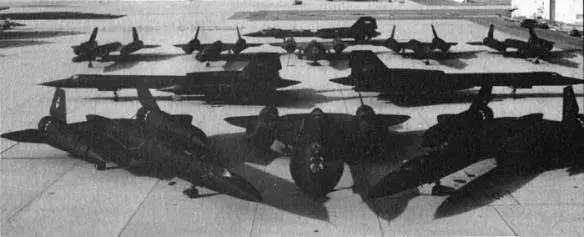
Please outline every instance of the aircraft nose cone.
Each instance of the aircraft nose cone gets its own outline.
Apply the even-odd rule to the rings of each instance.
[[[278,84],[278,88],[288,87],[291,86],[301,83],[300,81],[291,80],[287,80],[284,79],[280,80],[279,80]]]
[[[350,86],[352,85],[352,80],[349,79],[351,78],[345,77],[341,77],[343,78],[338,78],[330,79],[329,81],[340,84]]]
[[[70,88],[78,86],[78,82],[76,78],[72,77],[64,79],[63,79],[46,82],[40,84],[40,85],[53,87],[57,87]]]
[[[243,36],[247,36],[252,37],[260,36],[264,35],[260,32],[250,32],[252,33],[243,34]]]
[[[208,188],[218,192],[242,199],[255,202],[262,202],[261,196],[259,192],[255,187],[242,177],[235,173],[227,171],[227,173],[221,176],[217,175],[213,175],[205,182],[205,186]]]

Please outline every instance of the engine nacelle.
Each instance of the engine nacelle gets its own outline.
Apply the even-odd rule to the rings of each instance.
[[[272,106],[267,106],[262,109],[259,114],[255,124],[248,124],[246,129],[246,133],[252,143],[257,147],[262,150],[269,150],[275,139],[276,135],[276,123],[279,118],[279,114],[277,108]]]
[[[283,47],[286,51],[288,53],[294,53],[297,47],[297,44],[293,37],[286,37],[283,42]]]
[[[88,41],[83,43],[78,46],[73,47],[73,50],[76,55],[84,54],[85,53],[89,51],[93,48],[97,47],[98,45],[96,41]]]
[[[390,38],[386,40],[385,45],[386,47],[390,49],[396,53],[399,53],[403,48],[395,39],[391,38]]]
[[[343,148],[330,143],[325,136],[335,136],[328,133],[326,115],[319,109],[314,109],[309,118],[304,121],[304,126],[298,141],[298,147],[296,147],[290,165],[290,171],[293,179],[298,187],[312,197],[316,198],[323,197],[337,185],[342,175],[344,168],[341,149]]]
[[[193,51],[198,50],[199,50],[201,46],[201,41],[196,38],[195,38],[188,42],[187,47],[185,50],[185,51],[187,54],[191,54]]]
[[[38,130],[46,140],[48,144],[52,146],[70,153],[74,156],[88,161],[97,165],[101,169],[105,168],[106,162],[90,145],[90,144],[79,136],[68,129],[66,124],[52,117],[48,116],[40,119],[38,126]]]
[[[341,40],[336,38],[336,39],[333,40],[332,45],[334,47],[332,47],[336,54],[339,55],[343,52],[343,50],[347,48],[347,45]]]
[[[203,148],[206,149],[208,145],[207,135],[200,129],[190,124],[191,117],[188,115],[171,115],[161,111],[152,111],[141,107],[136,114],[136,119],[146,124],[169,134],[178,141],[183,142],[187,150]]]

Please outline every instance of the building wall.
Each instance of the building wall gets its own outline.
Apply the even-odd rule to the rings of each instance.
[[[517,8],[517,10],[513,11],[512,16],[514,17],[518,17],[535,18],[540,17],[545,19],[549,19],[550,13],[549,15],[550,6],[549,8],[550,0],[512,0],[512,8]]]
[[[555,13],[556,21],[573,24],[582,24],[583,22],[582,16],[584,7],[583,0],[556,0],[556,9]]]
[[[512,0],[512,8],[518,8],[512,14],[513,17],[517,17],[536,18],[540,17],[548,20],[553,16],[555,21],[573,24],[582,24],[583,22],[582,17],[584,5],[583,4],[584,0],[554,0],[556,1],[548,0]],[[555,4],[554,14],[550,14],[550,6],[551,2]]]

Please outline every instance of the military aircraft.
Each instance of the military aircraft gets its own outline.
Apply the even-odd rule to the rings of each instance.
[[[228,44],[218,40],[212,43],[208,44],[202,44],[198,38],[200,27],[197,27],[196,33],[194,38],[186,44],[175,44],[174,46],[182,49],[186,54],[190,54],[194,51],[199,51],[195,57],[198,61],[203,62],[207,62],[205,66],[210,66],[210,61],[216,61],[218,57],[223,51],[227,51],[233,55],[238,55],[242,51],[249,47],[253,47],[263,45],[259,43],[252,43],[248,44],[245,39],[242,38],[238,27],[236,27],[238,39],[234,44]]]
[[[108,161],[112,161],[129,170],[137,169],[146,170],[161,178],[178,177],[190,182],[195,186],[203,186],[213,190],[243,199],[253,201],[262,201],[259,193],[253,186],[240,176],[228,170],[213,163],[208,146],[203,142],[206,138],[202,131],[190,124],[190,115],[172,115],[161,111],[155,103],[147,89],[140,89],[141,102],[143,106],[138,112],[137,119],[111,119],[96,115],[87,115],[87,121],[74,123],[67,123],[66,116],[66,101],[64,90],[57,88],[54,96],[49,115],[41,119],[37,129],[30,129],[2,134],[1,137],[19,142],[44,143],[69,153],[75,157],[85,160],[96,165],[98,170],[105,170]],[[191,197],[198,195],[195,187],[184,192]]]
[[[97,57],[102,57],[106,56],[110,53],[116,51],[123,45],[119,42],[112,42],[107,44],[99,45],[96,40],[98,29],[96,26],[93,30],[89,40],[82,43],[78,45],[72,46],[74,52],[76,56],[72,58],[72,62],[78,62],[87,61],[89,62],[88,66],[92,68],[92,61],[96,60]]]
[[[487,35],[482,42],[469,42],[466,44],[475,45],[483,45],[501,52],[506,56],[512,56],[514,55],[506,50],[509,48],[517,49],[515,56],[526,58],[534,58],[533,63],[539,64],[541,59],[553,57],[553,53],[557,52],[562,53],[562,52],[577,51],[577,50],[554,51],[552,52],[555,42],[540,38],[536,34],[532,27],[529,29],[530,37],[527,42],[521,40],[508,38],[502,41],[499,41],[494,38],[494,25],[491,24]]]
[[[257,116],[245,116],[224,118],[228,123],[245,129],[250,142],[261,150],[269,150],[274,140],[279,140],[287,146],[292,146],[292,156],[290,166],[290,172],[297,186],[313,198],[319,198],[324,196],[332,190],[340,180],[344,167],[344,162],[354,162],[371,157],[383,145],[388,132],[388,127],[403,123],[411,117],[404,115],[396,115],[376,114],[372,108],[363,104],[358,108],[355,116],[347,114],[333,113],[325,113],[319,108],[314,108],[310,114],[291,114],[280,116],[276,107],[268,106],[262,109]],[[357,154],[358,159],[353,158],[351,154]]]
[[[146,44],[140,39],[137,31],[135,27],[132,27],[132,33],[133,39],[130,43],[123,45],[121,43],[117,42],[106,44],[107,45],[98,46],[95,40],[97,33],[97,28],[95,28],[89,40],[83,43],[78,46],[74,46],[74,51],[77,56],[73,58],[73,62],[89,61],[89,66],[92,67],[92,61],[96,60],[97,57],[101,58],[102,61],[118,61],[122,60],[129,55],[141,49],[148,48],[155,48],[161,45],[156,45]],[[117,51],[121,52],[120,53],[119,57],[114,56],[109,54]]]
[[[410,97],[416,95],[449,94],[457,91],[485,85],[512,87],[515,94],[517,88],[530,88],[534,86],[555,86],[577,84],[583,84],[584,80],[574,78],[566,77],[554,72],[525,72],[503,73],[448,73],[438,70],[408,69],[389,69],[372,51],[357,50],[351,51],[350,60],[351,74],[347,77],[331,79],[330,81],[345,85],[354,86],[355,91],[382,92]]]
[[[118,99],[117,91],[121,89],[135,88],[139,85],[144,84],[149,88],[174,93],[173,99],[180,99],[180,95],[187,95],[202,94],[206,95],[209,101],[224,99],[244,102],[254,98],[260,98],[268,95],[277,89],[294,85],[300,83],[299,81],[288,80],[284,79],[279,76],[279,70],[282,68],[278,53],[258,53],[253,56],[247,66],[241,71],[229,71],[195,72],[189,73],[183,76],[175,75],[109,75],[81,74],[75,75],[69,78],[42,83],[41,85],[68,88],[95,88],[101,91],[113,91],[115,96],[114,100]]]
[[[365,16],[360,18],[350,27],[324,28],[316,31],[304,30],[291,30],[274,28],[270,28],[255,32],[245,34],[245,36],[258,37],[272,37],[276,38],[297,37],[317,37],[330,39],[343,38],[351,38],[357,41],[369,40],[380,35],[380,33],[376,31],[377,27],[376,19],[369,16]]]
[[[324,59],[334,51],[334,54],[338,56],[343,52],[343,50],[349,46],[356,44],[354,41],[344,41],[339,38],[336,38],[329,42],[319,42],[315,40],[312,40],[308,42],[297,42],[291,37],[286,37],[282,43],[270,43],[270,45],[283,48],[286,52],[291,54],[298,50],[298,54],[299,58],[303,57],[308,60],[313,62],[316,66],[318,60]]]
[[[407,42],[400,42],[394,39],[396,26],[394,24],[390,38],[384,41],[377,40],[378,44],[383,45],[396,53],[400,53],[405,56],[405,50],[408,49],[413,51],[415,57],[421,59],[425,59],[425,64],[429,66],[429,58],[434,58],[433,51],[436,49],[438,49],[444,53],[448,53],[450,47],[458,44],[454,42],[447,42],[439,37],[438,36],[435,29],[433,25],[431,25],[432,30],[434,37],[431,42],[421,42],[415,39],[412,39]]]
[[[0,33],[4,31],[13,29],[16,27],[26,26],[25,24],[19,23],[12,21],[8,18],[9,19],[1,20],[0,21]]]
[[[494,158],[496,165],[490,168],[507,168],[513,172],[521,173],[567,167],[573,168],[584,166],[584,114],[578,114],[579,108],[572,87],[568,86],[564,90],[563,115],[561,121],[544,120],[542,114],[531,114],[520,117],[509,117],[493,118],[493,111],[487,106],[488,100],[482,99],[476,99],[467,111],[457,114],[444,114],[437,117],[438,123],[426,131],[423,136],[423,146],[433,149],[428,154],[405,162],[398,171],[388,174],[371,189],[368,196],[372,198],[392,195],[428,183],[435,183],[432,194],[443,194],[447,188],[441,185],[439,180],[444,177],[475,163]],[[467,173],[468,178],[476,179],[476,175]]]

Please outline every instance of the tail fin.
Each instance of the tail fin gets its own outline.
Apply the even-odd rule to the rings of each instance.
[[[352,50],[350,57],[349,66],[351,69],[351,75],[360,74],[373,71],[384,70],[388,70],[387,66],[370,50]]]
[[[66,99],[65,92],[62,88],[57,88],[55,91],[50,109],[50,116],[59,120],[65,123],[67,122],[66,119]]]
[[[490,39],[493,39],[494,37],[494,25],[492,24],[491,23],[487,37]]]
[[[89,39],[90,42],[94,42],[96,39],[98,31],[98,27],[95,27],[93,30],[91,35]]]
[[[439,38],[436,31],[435,30],[434,26],[432,24],[431,26],[434,38]]]
[[[198,39],[198,38],[200,27],[198,26],[196,30],[196,33],[194,39]]]
[[[134,42],[139,41],[139,37],[137,31],[135,27],[132,27],[132,32],[133,40]]]
[[[488,105],[492,95],[492,85],[483,85],[480,90],[477,96],[473,100],[471,105],[468,111],[473,116],[470,118],[482,120],[491,119],[494,117],[492,109],[489,108]]]
[[[238,39],[241,39],[242,38],[240,32],[239,28],[238,27],[237,25],[236,28]]]
[[[151,93],[148,88],[144,85],[139,85],[137,88],[138,97],[139,101],[142,106],[143,107],[149,110],[156,111],[160,111],[160,109]]]
[[[579,110],[579,107],[577,103],[576,97],[573,90],[572,86],[568,86],[564,88],[563,93],[563,104],[562,121],[570,121],[577,118]]]
[[[394,24],[393,26],[390,38],[393,39],[394,37],[396,27]]]

